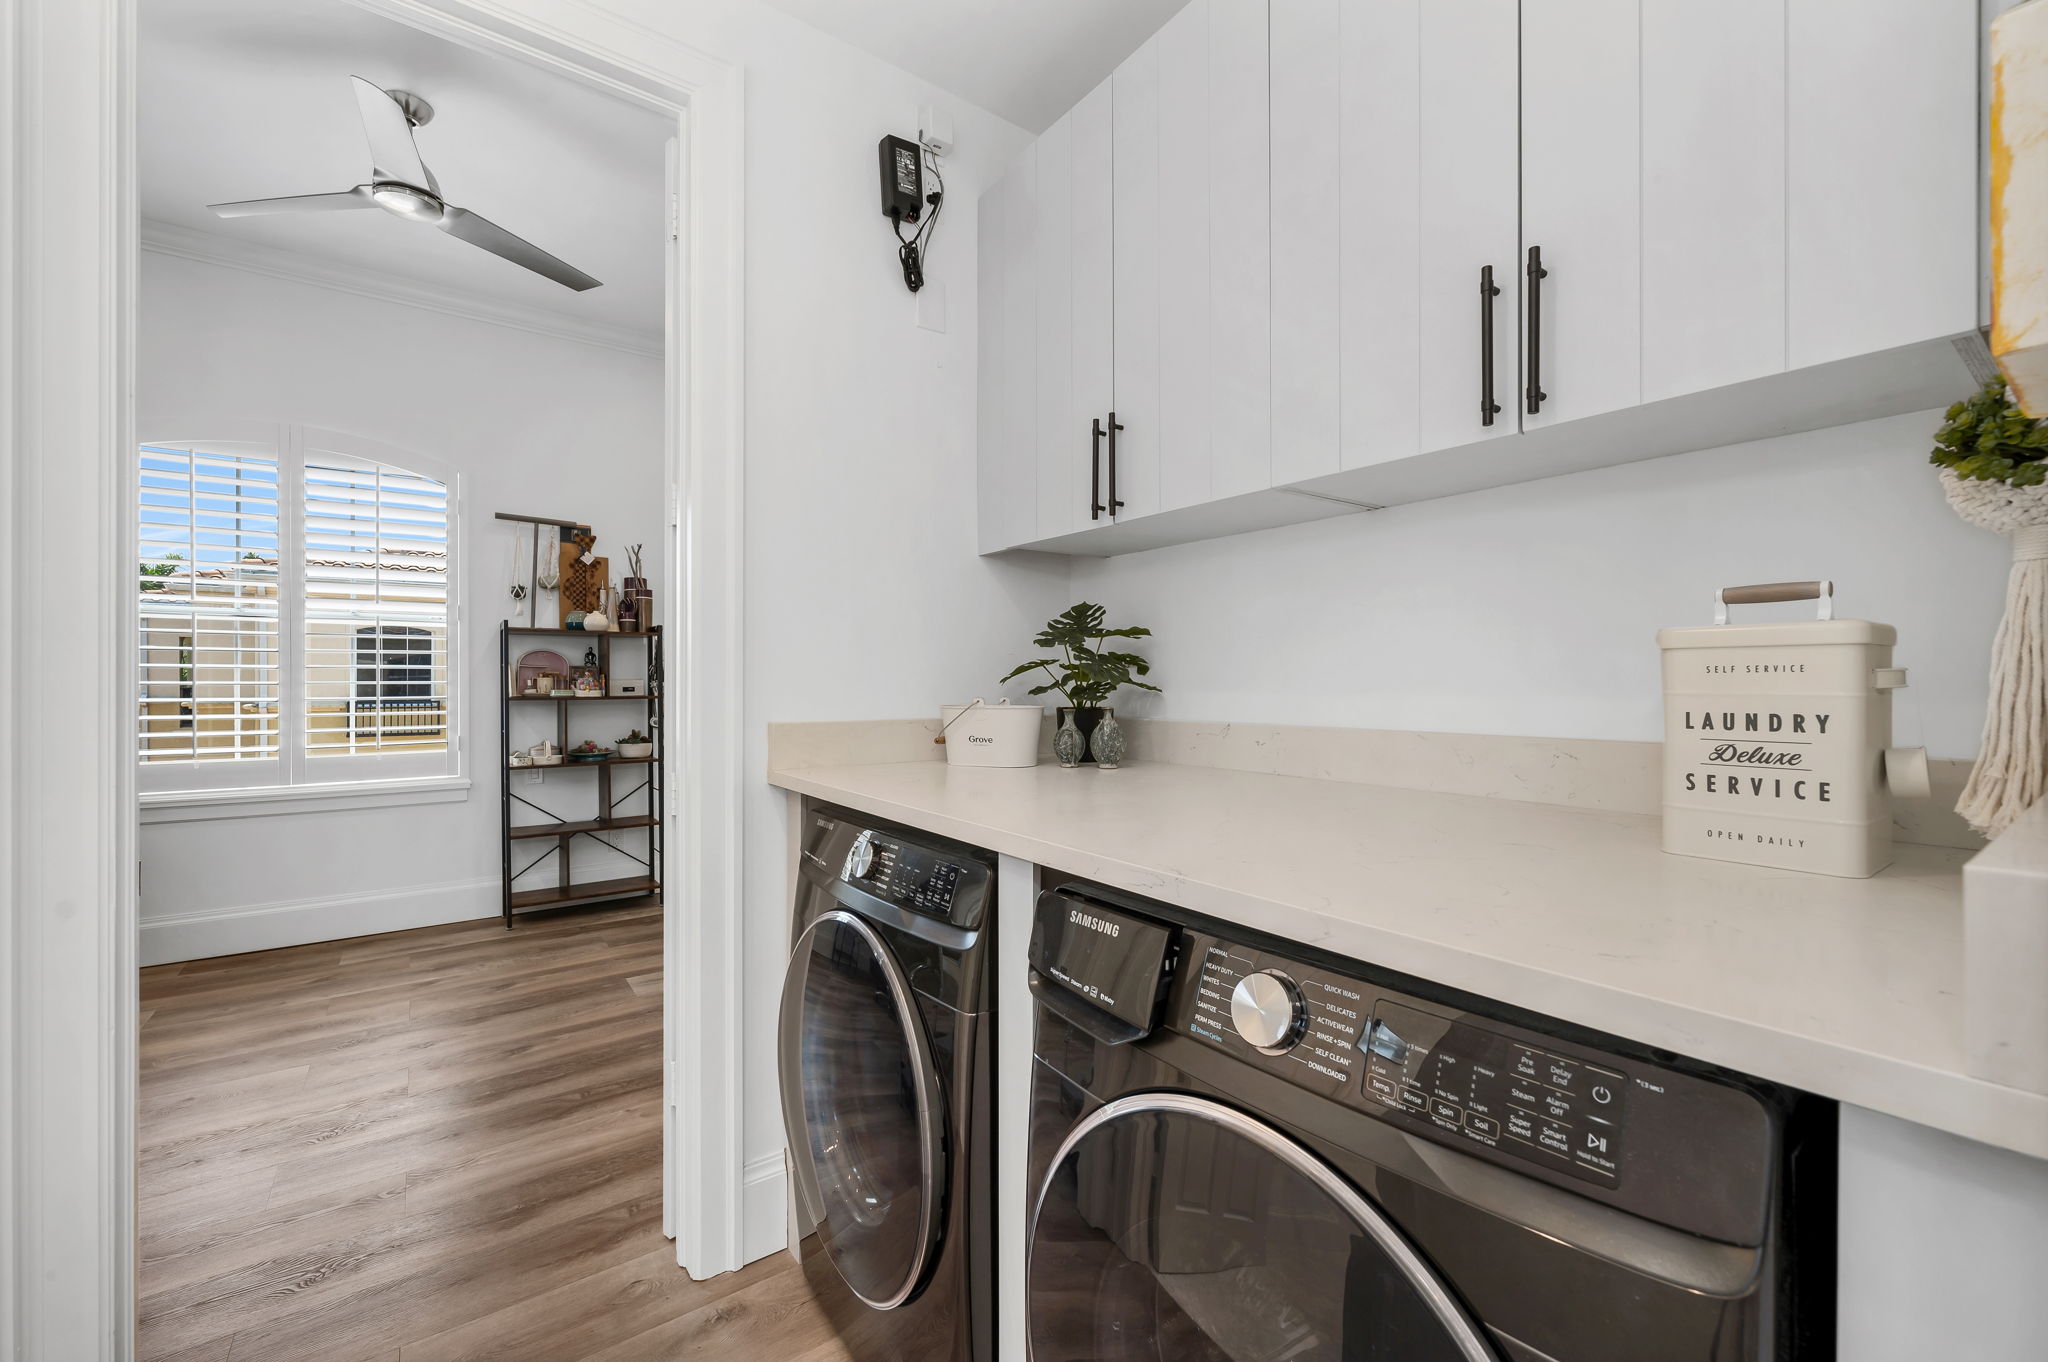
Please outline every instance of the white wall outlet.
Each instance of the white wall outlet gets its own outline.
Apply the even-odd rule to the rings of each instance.
[[[942,155],[948,153],[954,145],[954,125],[950,114],[934,105],[924,105],[918,109],[918,121],[919,135],[922,145],[935,154]]]
[[[537,769],[529,769],[526,773],[526,784],[535,785],[543,783],[544,771]]]

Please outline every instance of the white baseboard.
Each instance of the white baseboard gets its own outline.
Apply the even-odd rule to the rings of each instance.
[[[161,916],[149,915],[146,903],[140,925],[139,962],[148,966],[316,943],[498,916],[501,912],[500,880],[496,875],[368,892],[228,907]],[[578,877],[596,879],[639,872],[629,858],[607,856],[578,859]]]
[[[501,911],[499,879],[494,876],[374,892],[242,906],[154,918],[144,917],[140,924],[140,963],[146,966],[349,938],[494,916]]]
[[[787,1246],[787,1176],[783,1151],[779,1149],[748,1160],[743,1169],[741,1204],[741,1239],[743,1260],[750,1263],[780,1251]]]

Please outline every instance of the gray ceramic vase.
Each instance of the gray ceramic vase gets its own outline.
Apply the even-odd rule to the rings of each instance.
[[[1087,751],[1087,742],[1076,725],[1072,712],[1067,712],[1053,739],[1053,752],[1063,768],[1076,768]]]
[[[1117,769],[1126,753],[1126,738],[1113,713],[1105,713],[1090,738],[1090,749],[1098,765],[1104,769]]]

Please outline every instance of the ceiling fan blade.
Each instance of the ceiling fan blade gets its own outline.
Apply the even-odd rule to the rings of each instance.
[[[230,202],[207,205],[219,217],[230,218],[264,215],[335,211],[374,207],[367,185],[359,185],[351,190],[331,193],[282,197]]]
[[[576,291],[582,291],[602,285],[600,281],[473,212],[449,204],[437,225],[450,235],[486,250]]]
[[[404,109],[381,88],[358,76],[352,76],[360,114],[369,146],[375,176],[378,181],[396,181],[438,193],[439,186],[418,153],[413,134],[413,126]]]

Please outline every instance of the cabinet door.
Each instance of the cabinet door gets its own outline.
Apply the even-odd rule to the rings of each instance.
[[[1209,73],[1209,0],[1192,0],[1158,32],[1158,347],[1158,508],[1165,510],[1201,504],[1211,499],[1210,232],[1210,151],[1212,94]]]
[[[1639,0],[1543,0],[1523,7],[1521,77],[1522,304],[1522,427],[1536,428],[1636,405],[1641,399],[1641,115],[1639,77]],[[1721,213],[1741,212],[1738,205],[1725,205]]]
[[[1209,0],[1210,158],[1210,335],[1212,374],[1212,497],[1220,499],[1272,486],[1271,443],[1271,330],[1272,316],[1268,107],[1268,8],[1265,0]]]
[[[1027,148],[1004,176],[982,196],[979,206],[978,325],[979,353],[978,509],[980,551],[993,552],[1038,538],[1035,435],[1036,325],[1032,273],[1033,197],[1036,179],[1035,149]]]
[[[1421,448],[1426,451],[1463,445],[1518,431],[1517,341],[1521,271],[1519,246],[1518,75],[1518,0],[1426,0],[1422,8],[1419,53],[1420,146],[1418,200],[1421,246],[1419,259]],[[1482,414],[1482,359],[1491,359],[1493,401],[1500,407],[1488,424]],[[1482,302],[1491,302],[1492,346],[1482,353]],[[1497,296],[1482,300],[1481,270],[1490,267]]]
[[[1785,367],[1785,0],[1719,0],[1713,5],[1650,3],[1641,7],[1642,237],[1642,401],[1649,402],[1778,373]]]
[[[1338,50],[1340,65],[1340,193],[1339,356],[1341,464],[1349,469],[1415,454],[1419,447],[1419,123],[1419,45],[1423,0],[1379,0],[1375,3],[1343,5]]]
[[[1128,520],[1151,513],[1158,506],[1160,329],[1159,65],[1156,36],[1121,63],[1111,78],[1113,219],[1114,383],[1112,408],[1122,429],[1115,432],[1115,457],[1107,466],[1105,495],[1115,520]]]
[[[1075,205],[1072,115],[1055,122],[1036,142],[1034,307],[1036,326],[1035,450],[1037,471],[1036,538],[1048,538],[1073,532],[1088,525],[1090,434],[1089,417],[1078,409],[1074,381],[1075,323],[1074,291]]]
[[[1074,474],[1072,498],[1077,519],[1067,529],[1108,522],[1103,468],[1090,439],[1091,422],[1099,418],[1105,425],[1114,406],[1113,181],[1112,81],[1104,80],[1066,116],[1071,128],[1071,416],[1077,439],[1070,452]]]
[[[1340,235],[1340,17],[1338,0],[1287,0],[1270,11],[1270,207],[1272,318],[1272,482],[1288,484],[1339,470]]]
[[[1972,330],[1978,312],[1978,0],[1787,0],[1789,364],[1796,368]]]

